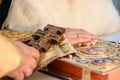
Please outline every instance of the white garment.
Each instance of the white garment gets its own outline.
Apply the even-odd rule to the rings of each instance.
[[[36,26],[40,25],[41,24],[50,24],[59,26],[64,27],[78,28],[82,28],[94,34],[99,35],[112,34],[120,31],[120,18],[117,11],[113,5],[112,0],[12,0],[12,3],[9,12],[8,16],[3,25],[3,27],[6,26],[10,29],[18,31],[31,31],[36,28]]]
[[[118,33],[106,36],[104,36],[99,38],[111,41],[113,41],[117,42],[115,41],[120,42],[120,32]]]

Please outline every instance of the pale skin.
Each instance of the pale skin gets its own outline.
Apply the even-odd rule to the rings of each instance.
[[[37,65],[38,59],[39,61],[39,56],[40,56],[38,51],[35,49],[24,44],[20,42],[14,41],[14,43],[18,45],[23,51],[24,53],[23,52],[24,58],[24,60],[19,68],[12,72],[7,75],[8,76],[15,79],[16,80],[25,80],[23,79],[31,75],[36,67]]]
[[[91,33],[86,31],[86,30],[81,29],[77,29],[67,28],[66,31],[66,36],[69,42],[73,45],[77,45],[81,46],[81,45],[85,46],[89,46],[93,45],[97,42],[98,38],[99,37]]]
[[[14,43],[18,45],[23,51],[24,53],[23,52],[25,59],[23,63],[19,68],[12,72],[7,75],[8,76],[9,76],[15,79],[16,80],[25,80],[23,79],[33,74],[34,69],[36,68],[37,64],[38,61],[40,56],[38,51],[35,49],[24,44],[20,42],[14,41]],[[89,43],[90,45],[94,45],[96,42],[98,38],[98,37],[82,29],[69,29],[71,28],[68,29],[67,27],[66,32],[65,34],[68,40],[72,45],[80,43],[78,44],[80,45],[84,43],[85,45],[85,43]],[[76,36],[77,33],[77,38]]]

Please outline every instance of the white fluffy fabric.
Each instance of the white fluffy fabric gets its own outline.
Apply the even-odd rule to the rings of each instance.
[[[10,29],[18,31],[30,31],[36,28],[38,25],[43,24],[51,24],[63,27],[80,28],[82,28],[94,34],[99,35],[103,35],[115,33],[120,31],[120,18],[117,11],[114,6],[112,2],[112,0],[12,0],[12,4],[11,4],[8,16],[5,21],[3,25],[3,27],[6,26]]]

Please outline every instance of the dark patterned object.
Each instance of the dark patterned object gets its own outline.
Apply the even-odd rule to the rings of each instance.
[[[56,35],[61,35],[65,32],[65,28],[64,30],[63,28],[51,25],[47,25],[44,29],[45,32],[52,33]]]
[[[63,28],[51,25],[47,24],[49,25],[45,26],[44,30],[38,30],[30,37],[25,38],[20,40],[21,41],[24,43],[37,49],[40,51],[45,52],[49,49],[52,44],[58,44],[62,41],[64,37],[63,36],[64,31],[65,33],[65,29]]]

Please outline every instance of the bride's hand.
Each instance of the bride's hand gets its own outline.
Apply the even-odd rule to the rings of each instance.
[[[84,46],[88,46],[95,45],[96,44],[98,40],[98,36],[95,35],[90,33],[91,32],[88,32],[82,29],[77,29],[67,28],[66,31],[66,33],[65,33],[68,40],[72,45]]]

